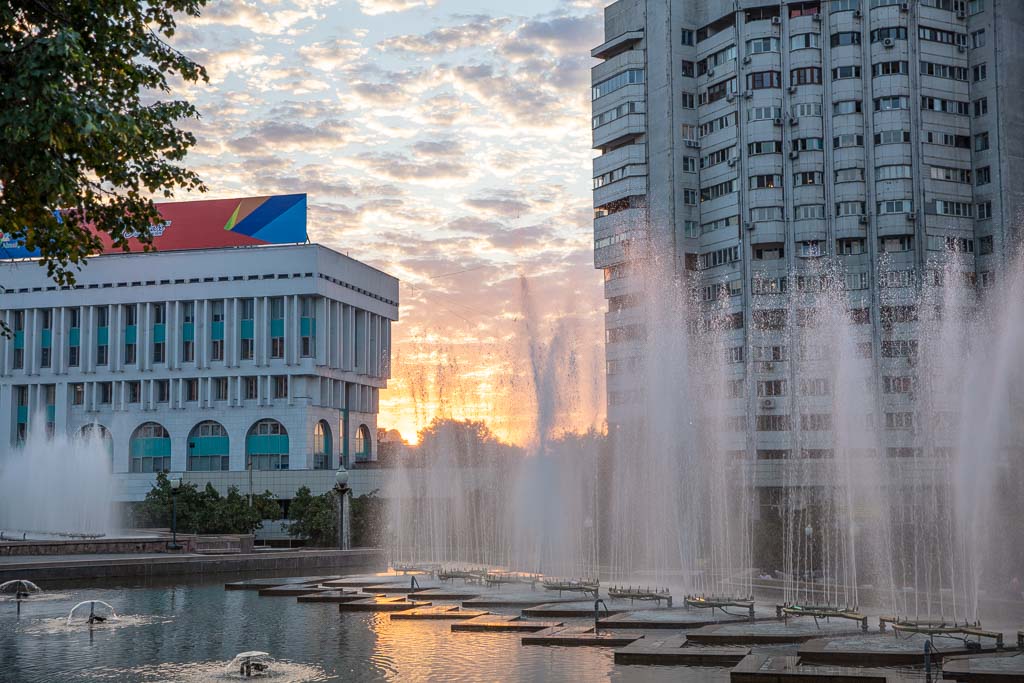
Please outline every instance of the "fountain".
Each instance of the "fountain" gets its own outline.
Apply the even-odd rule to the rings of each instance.
[[[0,446],[0,529],[8,531],[5,538],[21,540],[84,538],[94,539],[112,533],[116,526],[112,494],[111,464],[109,446],[98,428],[88,429],[74,436],[47,433],[45,416],[41,414],[31,421],[32,427],[23,446],[9,449]]]
[[[89,609],[89,613],[85,621],[90,626],[103,623],[109,620],[117,620],[118,616],[112,606],[107,602],[100,600],[86,600],[78,603],[70,610],[66,620],[66,625],[70,626],[76,612],[81,608],[88,605]],[[98,614],[96,610],[97,606],[101,607],[104,610]]]
[[[17,600],[25,599],[36,593],[41,593],[42,589],[32,582],[27,580],[19,579],[17,580],[12,580],[0,583],[0,594],[11,595],[13,594]]]
[[[268,675],[270,675],[269,654],[261,651],[249,651],[240,653],[233,658],[227,669],[228,673],[234,673],[236,670],[240,676],[246,678]]]

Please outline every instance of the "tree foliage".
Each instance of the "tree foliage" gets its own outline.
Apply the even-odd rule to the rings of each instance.
[[[182,481],[177,494],[177,529],[183,533],[210,534],[226,533],[237,534],[251,533],[260,527],[263,519],[273,520],[280,518],[281,510],[273,494],[269,491],[254,497],[252,503],[233,486],[228,489],[227,495],[223,496],[209,483],[201,491],[196,484]],[[134,524],[141,526],[169,528],[171,524],[173,502],[170,481],[165,473],[158,473],[155,483],[142,502],[134,509]]]
[[[305,540],[309,545],[321,547],[337,547],[337,494],[332,491],[318,496],[313,496],[309,488],[304,486],[296,492],[289,506],[288,515],[289,519],[288,532],[292,537]],[[384,502],[373,492],[352,498],[349,508],[351,543],[352,547],[380,547],[383,539],[384,517]]]
[[[57,284],[66,285],[74,281],[73,265],[80,267],[84,258],[100,249],[103,242],[86,227],[91,224],[109,237],[114,247],[127,249],[129,239],[136,236],[146,249],[152,242],[150,227],[161,221],[151,197],[171,197],[175,188],[205,191],[199,177],[180,164],[196,137],[176,126],[182,120],[199,117],[196,109],[187,101],[169,99],[171,78],[190,83],[208,80],[204,68],[164,42],[175,33],[177,15],[197,16],[207,0],[0,0],[0,233],[41,252],[41,261]]]

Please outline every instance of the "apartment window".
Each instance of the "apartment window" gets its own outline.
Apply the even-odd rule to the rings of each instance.
[[[52,314],[50,309],[44,309],[40,311],[40,326],[42,331],[40,345],[41,343],[40,354],[40,368],[50,368],[51,366],[52,322]]]
[[[822,414],[803,414],[800,416],[801,420],[801,431],[828,431],[832,429],[832,415],[828,413]]]
[[[817,67],[804,67],[802,68],[792,69],[790,81],[791,85],[822,84],[822,77],[821,68]]]
[[[764,71],[752,73],[747,75],[747,86],[750,90],[781,88],[781,73],[777,71]]]
[[[919,26],[918,31],[920,40],[926,41],[937,42],[952,45],[967,45],[967,35],[965,34],[933,28],[925,26]]]
[[[792,151],[819,151],[824,149],[824,144],[822,138],[810,137],[806,138],[798,138],[791,141]]]
[[[787,384],[786,380],[766,380],[757,382],[757,397],[781,397],[787,395]]]
[[[695,107],[696,100],[693,93],[687,92],[683,92],[681,99],[681,104],[683,108],[688,109],[694,109]]]
[[[811,205],[799,205],[794,207],[794,220],[817,220],[825,218],[825,209],[824,205],[813,204]]]
[[[988,150],[990,146],[989,141],[989,132],[984,132],[974,136],[974,151],[979,152]]]
[[[683,171],[689,173],[696,173],[696,158],[694,157],[687,156],[682,158],[683,164]]]
[[[968,13],[971,15],[978,14],[984,10],[984,0],[968,0],[967,7],[968,5]]]
[[[169,380],[165,379],[160,380],[156,380],[155,385],[156,399],[158,403],[165,403],[169,402],[170,395]]]
[[[108,347],[105,343],[104,345],[98,345],[96,355],[96,364],[99,366],[106,366],[108,363]]]
[[[701,268],[710,268],[739,260],[739,246],[732,246],[699,255],[699,264]]]
[[[592,100],[596,100],[601,97],[622,88],[632,84],[642,84],[644,81],[644,69],[631,69],[603,81],[597,84],[592,87]]]
[[[182,362],[194,362],[194,342],[191,340],[182,340]]]
[[[126,382],[126,388],[127,402],[131,404],[138,403],[141,401],[141,382],[137,381]]]
[[[901,130],[890,130],[878,132],[874,136],[874,144],[878,145],[908,143],[910,142],[910,132]]]
[[[730,45],[709,55],[697,64],[697,71],[698,75],[705,75],[709,70],[726,63],[726,62],[735,60],[737,55],[737,50],[735,45]]]
[[[913,204],[912,200],[885,200],[877,203],[877,215],[883,215],[913,213]]]
[[[279,359],[284,357],[284,301],[282,297],[274,297],[270,299],[271,354],[271,358]]]
[[[746,23],[757,21],[771,20],[779,16],[779,6],[762,6],[760,7],[754,7],[746,10],[744,15]],[[730,12],[729,18],[733,18]],[[730,22],[730,26],[733,25],[734,22]]]
[[[772,107],[751,107],[748,111],[748,121],[772,120],[783,117],[781,107]]]
[[[785,258],[785,250],[783,245],[779,244],[764,244],[753,246],[753,258],[756,260],[779,260]],[[785,291],[784,285],[779,291]],[[784,284],[785,279],[781,280]]]
[[[842,46],[855,45],[861,45],[861,34],[858,32],[839,32],[831,35],[831,45],[833,48]]]
[[[701,158],[700,163],[700,167],[703,169],[709,168],[727,161],[733,154],[734,147],[728,147],[717,150],[706,156]]]
[[[783,220],[783,207],[779,206],[763,206],[761,207],[754,207],[750,209],[751,222],[778,221]]]
[[[80,363],[80,346],[69,346],[69,358],[68,363],[69,367],[79,367]],[[21,366],[16,364],[15,367],[19,367]]]
[[[970,149],[971,145],[971,140],[969,136],[927,131],[922,135],[925,142],[938,145],[947,146],[964,149]]]
[[[184,389],[185,401],[190,402],[194,402],[198,401],[198,379],[191,378],[184,380]]]
[[[815,49],[820,48],[820,35],[817,33],[803,33],[790,36],[790,49],[793,51],[803,49]]]
[[[694,206],[698,205],[698,194],[696,190],[692,189],[684,188],[683,193],[684,203],[685,205]]]
[[[99,403],[104,405],[112,403],[112,396],[113,392],[112,387],[112,382],[98,382],[97,386],[99,393]]]
[[[791,3],[788,5],[790,18],[797,18],[803,16],[810,16],[819,14],[820,8],[820,2],[817,0],[812,1]]]
[[[749,185],[750,189],[763,189],[778,188],[782,186],[782,182],[781,175],[761,175],[751,176],[749,179]]]
[[[272,380],[273,388],[273,398],[278,399],[283,399],[288,397],[288,376],[277,375],[279,376],[273,376]]]
[[[685,46],[694,46],[694,31],[686,29],[681,29],[681,44]]]
[[[757,54],[771,52],[779,52],[779,38],[767,37],[747,41],[747,54]]]
[[[850,65],[833,68],[832,73],[832,80],[838,80],[860,78],[861,74],[861,67],[858,65]]]
[[[695,66],[694,62],[687,60],[682,60],[681,65],[681,75],[684,77],[695,77]]]
[[[755,423],[757,431],[790,431],[790,415],[757,415]]]
[[[975,174],[976,183],[977,187],[991,183],[991,175],[989,165],[984,167],[978,168]]]
[[[930,175],[931,179],[936,180],[954,182],[966,184],[971,184],[971,169],[966,169],[932,166],[930,169]]]
[[[865,202],[859,201],[845,201],[835,203],[837,217],[852,216],[859,216],[865,214]]]
[[[809,103],[801,103],[794,106],[792,110],[793,116],[800,117],[820,117],[822,114],[822,106],[820,102],[813,102]]]
[[[697,127],[698,135],[702,138],[716,132],[735,125],[736,123],[736,112],[731,112],[706,122]],[[690,125],[688,128],[693,129]]]
[[[774,140],[767,141],[753,142],[748,144],[748,155],[753,156],[764,154],[772,154],[781,152],[781,142]]]
[[[708,222],[701,225],[701,230],[702,234],[707,234],[714,231],[731,227],[735,228],[739,222],[739,216],[734,216],[736,215]]]
[[[991,255],[994,251],[994,239],[992,235],[980,237],[978,240],[978,253],[981,255]]]
[[[224,361],[224,340],[222,339],[211,340],[211,361]]]
[[[907,235],[902,236],[886,237],[880,239],[880,250],[885,253],[904,252],[913,250],[913,236]],[[887,286],[900,286],[898,285],[893,285],[887,282]],[[885,274],[890,276],[890,273]]]
[[[846,238],[836,240],[836,254],[841,256],[858,255],[865,253],[866,241],[862,238]],[[864,202],[856,202],[860,205],[860,208],[863,212]],[[851,290],[851,287],[846,288]],[[860,290],[860,287],[855,288]],[[862,273],[860,275],[867,275]]]
[[[243,377],[243,398],[246,400],[254,400],[258,398],[258,379],[255,377]]]
[[[717,199],[723,197],[736,191],[736,179],[732,179],[721,183],[719,183],[705,188],[701,188],[700,193],[700,198],[701,202]]]
[[[993,216],[993,205],[991,201],[977,203],[977,219],[982,220],[991,219]]]
[[[860,100],[846,100],[833,103],[833,115],[842,115],[860,113],[862,109]]]
[[[909,109],[909,98],[904,96],[892,96],[888,97],[874,98],[874,111],[885,111]]]
[[[914,426],[913,421],[914,414],[911,412],[886,412],[886,429],[891,430],[913,430]]]
[[[689,238],[697,238],[700,233],[700,228],[697,221],[687,220],[684,223],[684,237]]]
[[[864,181],[864,168],[854,167],[850,168],[839,169],[835,171],[835,183],[852,182]]]
[[[977,83],[978,82],[983,81],[987,79],[987,63],[981,63],[973,67],[973,82]]]
[[[944,113],[956,114],[965,116],[969,114],[969,103],[964,101],[950,100],[939,98],[924,96],[922,99],[922,109],[927,110]]]
[[[823,185],[823,175],[821,172],[811,171],[806,172],[799,172],[794,175],[794,185]]]
[[[941,63],[936,63],[921,61],[921,74],[951,80],[964,81],[968,81],[968,71],[966,67],[952,65]]]
[[[907,27],[899,26],[901,27],[886,27],[873,30],[870,35],[872,43],[880,42],[887,39],[896,40],[907,40]]]
[[[972,43],[972,47],[975,49],[983,47],[986,45],[986,32],[985,29],[983,29],[971,33]]]
[[[218,401],[225,401],[228,397],[228,379],[225,377],[212,378],[212,386],[213,400]]]
[[[704,92],[700,93],[699,99],[699,103],[703,105],[710,104],[724,98],[730,94],[735,94],[737,90],[737,82],[735,77],[733,77],[709,86]]]
[[[852,11],[860,9],[860,0],[831,0],[831,12]]]
[[[830,380],[826,378],[809,378],[800,380],[799,392],[801,396],[828,396],[832,395],[831,384]]]
[[[592,117],[592,128],[596,129],[600,126],[630,114],[645,112],[644,102],[640,101],[629,101],[621,104],[611,109],[604,111]],[[691,104],[690,108],[692,108],[692,96],[690,94]]]
[[[809,240],[807,241],[802,241],[797,243],[797,256],[801,258],[816,258],[824,255],[823,242],[818,240]]]
[[[912,165],[886,165],[877,167],[876,166],[875,180],[910,179],[912,176]]]
[[[988,114],[988,104],[987,97],[983,97],[973,101],[973,112],[975,119]]]
[[[70,386],[72,398],[72,405],[84,405],[84,383],[72,383]]]
[[[872,73],[873,77],[877,77],[893,75],[905,75],[909,73],[908,61],[888,61],[874,64],[872,68]]]

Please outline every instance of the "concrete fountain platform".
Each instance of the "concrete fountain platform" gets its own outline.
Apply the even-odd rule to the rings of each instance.
[[[436,605],[430,607],[409,609],[409,610],[391,613],[389,617],[393,620],[461,620],[472,619],[490,614],[484,611],[470,610],[463,609],[456,605]]]
[[[469,600],[480,597],[480,591],[460,591],[447,588],[428,588],[416,591],[413,595],[417,598],[436,600],[447,600],[462,601]]]
[[[330,591],[333,589],[317,584],[313,584],[291,585],[287,584],[285,585],[267,588],[262,588],[258,590],[258,595],[262,597],[298,597],[311,594]]]
[[[321,582],[326,586],[334,588],[364,588],[369,586],[390,585],[394,584],[408,586],[410,583],[410,577],[392,574],[364,574],[362,575],[335,576]]]
[[[942,666],[943,674],[946,679],[967,683],[1006,683],[1024,681],[1024,651],[1018,650],[983,656],[976,655],[952,657],[944,660]]]
[[[552,621],[526,620],[519,616],[507,615],[486,614],[475,618],[452,624],[450,629],[454,632],[534,632],[555,627],[564,626],[563,622]]]
[[[688,633],[689,642],[703,644],[749,644],[798,643],[825,637],[851,636],[864,633],[858,625],[852,622],[827,621],[819,619],[817,624],[809,617],[784,621],[767,621],[727,623],[701,627]]]
[[[803,662],[866,666],[887,666],[922,665],[924,660],[924,647],[929,638],[921,633],[904,636],[875,632],[835,638],[821,638],[807,641],[800,646],[798,652]],[[994,639],[983,639],[981,650],[968,650],[960,639],[936,635],[932,639],[931,660],[937,662],[954,655],[974,655],[997,652]],[[1024,655],[1018,659],[1020,669],[1024,672]]]
[[[330,576],[314,576],[292,577],[260,578],[231,582],[224,585],[225,590],[260,590],[289,585],[306,585],[322,583],[328,583],[340,578],[336,575]]]
[[[674,635],[657,639],[649,637],[636,640],[614,653],[614,662],[620,664],[673,665],[702,666],[734,666],[750,653],[750,649],[746,647],[714,647],[696,646],[689,643],[684,635]]]
[[[730,671],[730,683],[911,683],[920,683],[923,679],[922,675],[883,669],[861,668],[834,666],[802,666],[800,657],[756,654],[749,654]],[[932,678],[933,683],[942,683],[948,679]]]
[[[368,598],[339,603],[338,608],[340,612],[398,612],[416,608],[429,607],[433,604],[428,601],[421,601],[409,600],[404,597],[394,597],[374,596]]]
[[[663,629],[683,630],[700,628],[713,625],[731,623],[750,623],[747,615],[737,616],[701,609],[688,609],[684,607],[642,609],[640,610],[626,610],[608,617],[602,618],[599,622],[602,628]],[[774,611],[760,610],[754,614],[757,621],[775,621]]]
[[[594,600],[548,603],[532,606],[522,609],[522,615],[530,617],[592,618],[594,614]],[[628,611],[624,608],[609,608],[606,612],[610,615],[616,615]],[[604,614],[606,610],[602,609],[600,613]]]
[[[623,647],[645,637],[643,633],[635,632],[621,632],[615,633],[603,632],[595,633],[594,628],[585,626],[558,626],[541,630],[521,638],[522,645],[560,646],[576,646]]]
[[[478,597],[463,601],[462,606],[470,608],[505,607],[520,608],[527,608],[558,603],[569,603],[578,602],[578,597],[557,598],[540,591],[523,590],[517,591],[496,589],[481,593]],[[593,601],[591,601],[589,615],[593,615]]]

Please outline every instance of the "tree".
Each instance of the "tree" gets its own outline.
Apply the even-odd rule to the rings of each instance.
[[[169,78],[195,83],[208,80],[205,69],[165,42],[176,30],[176,13],[196,17],[207,0],[0,0],[0,231],[9,239],[40,251],[41,263],[60,286],[74,282],[73,266],[80,268],[84,258],[101,250],[102,242],[87,226],[107,235],[115,248],[128,249],[128,239],[135,237],[148,249],[152,242],[150,226],[161,221],[151,196],[171,197],[175,189],[206,191],[199,177],[179,164],[196,141],[192,134],[176,127],[182,119],[199,118],[196,108],[186,101],[163,98],[170,93]]]
[[[177,494],[177,527],[182,532],[198,534],[248,534],[261,527],[262,519],[279,519],[281,510],[273,494],[269,490],[253,498],[252,504],[233,486],[229,488],[226,496],[222,496],[209,482],[202,491],[196,484],[182,481]],[[134,508],[133,523],[145,527],[171,527],[172,497],[170,481],[166,473],[160,472],[143,502]]]
[[[337,545],[337,519],[336,494],[330,492],[314,497],[309,488],[303,485],[298,489],[289,506],[289,516],[288,532],[291,536],[305,539],[311,546],[332,547]]]

